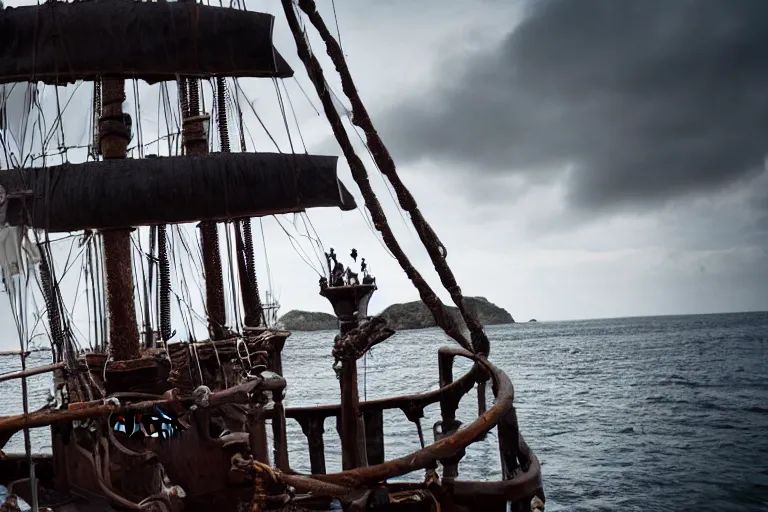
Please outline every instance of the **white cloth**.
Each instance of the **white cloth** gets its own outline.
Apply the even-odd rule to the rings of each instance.
[[[6,280],[21,273],[24,266],[23,255],[27,256],[29,265],[34,265],[40,262],[41,256],[37,247],[31,243],[26,233],[24,228],[20,227],[4,225],[0,229],[0,267]]]
[[[23,82],[25,83],[18,83],[0,84],[0,113],[3,118],[3,122],[7,122],[6,128],[10,133],[12,139],[18,145],[22,145],[25,134],[29,126],[29,121],[32,108],[38,100],[38,91],[37,84]]]

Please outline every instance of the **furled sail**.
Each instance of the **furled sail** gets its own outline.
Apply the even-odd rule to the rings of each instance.
[[[294,212],[317,207],[337,207],[343,210],[356,209],[354,198],[337,178],[337,157],[270,153],[219,153],[201,157],[169,157],[102,161],[5,171],[0,171],[0,186],[18,196],[27,194],[28,200],[11,202],[8,207],[8,222],[12,225],[25,225],[54,232],[66,232],[87,229],[109,229],[210,220],[216,221]]]
[[[86,0],[72,3],[53,1],[34,6],[0,9],[0,83],[27,81],[41,81],[50,84],[63,84],[80,80],[93,80],[100,76],[109,76],[142,79],[150,83],[175,79],[178,75],[203,78],[213,76],[246,77],[290,77],[294,72],[272,45],[273,15],[184,2],[143,2],[131,0]]]

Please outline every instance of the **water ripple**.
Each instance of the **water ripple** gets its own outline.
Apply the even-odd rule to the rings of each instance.
[[[677,510],[755,512],[768,509],[768,313],[640,318],[500,326],[487,328],[492,344],[491,360],[507,372],[516,387],[516,407],[526,440],[542,460],[548,511],[660,511]],[[452,343],[440,332],[430,329],[398,333],[360,363],[360,394],[371,399],[434,389],[437,385],[437,347]],[[336,402],[339,388],[329,357],[334,333],[295,333],[286,343],[284,365],[288,385],[287,406],[324,404]],[[469,448],[460,468],[463,478],[496,479],[501,472],[495,431]],[[416,427],[398,410],[385,412],[387,458],[405,455],[419,447]],[[296,422],[288,421],[291,466],[300,471],[310,470],[305,438]],[[326,458],[329,472],[341,469],[340,449],[333,419],[325,423]],[[1,383],[0,410],[5,414],[21,411],[19,383]],[[472,394],[462,401],[457,417],[466,424],[476,416],[476,396]],[[43,404],[49,383],[43,376],[31,379],[35,407]],[[422,424],[429,439],[432,424],[439,419],[439,406],[427,407]],[[37,429],[33,439],[38,450],[50,451],[47,429]],[[0,372],[18,368],[14,359],[0,360]],[[7,451],[21,450],[23,440],[16,435]],[[455,376],[469,368],[469,362],[459,361]],[[30,364],[44,364],[43,354],[38,359]]]

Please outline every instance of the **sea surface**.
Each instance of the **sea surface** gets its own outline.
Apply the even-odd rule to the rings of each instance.
[[[768,313],[733,314],[528,323],[486,328],[492,343],[491,359],[509,375],[515,387],[519,421],[526,440],[542,461],[548,511],[768,511]],[[360,361],[360,395],[371,399],[437,388],[437,347],[453,343],[436,329],[400,332]],[[294,333],[284,349],[284,370],[288,383],[287,406],[333,403],[338,398],[338,382],[331,367],[332,332]],[[470,447],[460,467],[461,478],[497,479],[501,470],[494,431],[486,439]],[[402,456],[419,447],[416,427],[398,411],[385,412],[385,442],[387,458]],[[300,471],[310,470],[305,440],[297,423],[288,420],[291,466]],[[19,383],[0,383],[0,411],[5,415],[21,411]],[[328,471],[340,470],[339,444],[332,419],[324,425]],[[33,408],[43,405],[50,382],[42,376],[32,378]],[[468,424],[476,413],[476,394],[470,394],[461,404],[459,419]],[[33,434],[35,451],[51,451],[46,429],[40,429]],[[438,406],[432,406],[422,421],[426,436],[430,436],[432,424],[439,419]],[[0,372],[18,369],[17,358],[5,358],[0,361]],[[23,451],[23,438],[18,434],[5,449],[9,452]],[[29,365],[46,364],[48,353],[34,353]]]

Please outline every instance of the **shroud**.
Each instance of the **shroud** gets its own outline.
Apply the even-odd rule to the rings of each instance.
[[[343,210],[356,209],[354,198],[337,178],[337,157],[270,153],[216,153],[200,157],[185,156],[136,159],[118,159],[83,163],[0,171],[0,185],[10,194],[27,194],[28,200],[11,200],[8,206],[8,222],[12,225],[23,224],[52,232],[65,232],[89,229],[107,229],[201,221],[222,221],[238,218],[297,212],[316,207],[337,207]]]
[[[152,83],[177,79],[177,75],[202,78],[214,76],[245,77],[293,77],[293,70],[273,47],[272,36],[274,17],[268,14],[218,7],[207,6],[191,2],[146,2],[130,0],[85,0],[72,3],[54,1],[35,6],[0,9],[0,83],[41,81],[48,84],[64,84],[81,80],[93,81],[102,76],[131,79],[138,78]]]

